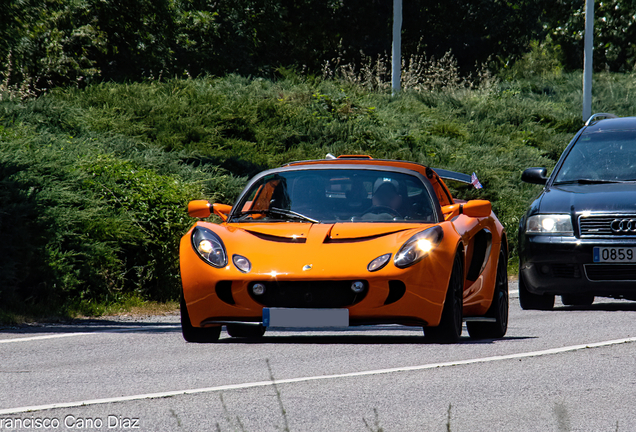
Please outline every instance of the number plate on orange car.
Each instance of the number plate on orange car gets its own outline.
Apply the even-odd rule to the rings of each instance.
[[[636,262],[636,247],[593,247],[593,262]]]
[[[296,308],[263,308],[263,326],[270,328],[274,327],[285,328],[316,328],[345,327],[349,326],[349,313],[348,309],[318,309]]]

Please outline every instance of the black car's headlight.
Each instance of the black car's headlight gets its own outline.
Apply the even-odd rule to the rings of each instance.
[[[560,235],[573,235],[573,229],[570,214],[539,214],[528,217],[526,224],[526,234]]]
[[[226,266],[228,262],[226,250],[220,237],[210,230],[202,227],[195,227],[192,233],[192,243],[195,250],[202,259],[214,267],[221,268]]]
[[[416,263],[422,259],[436,247],[439,245],[443,237],[443,232],[442,228],[438,226],[434,226],[413,236],[403,245],[395,256],[394,261],[395,266],[399,268],[406,268]]]

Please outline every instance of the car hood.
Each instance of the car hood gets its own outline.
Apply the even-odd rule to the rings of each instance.
[[[420,224],[390,223],[346,223],[324,224],[296,223],[264,223],[262,224],[236,224],[228,225],[228,230],[233,231],[238,229],[265,240],[285,242],[289,240],[305,241],[311,236],[319,235],[326,242],[335,241],[354,240],[358,241],[375,238],[424,226]]]
[[[248,258],[253,266],[249,276],[255,278],[276,274],[280,277],[299,277],[303,278],[326,277],[360,277],[360,274],[368,274],[367,266],[371,260],[388,253],[395,254],[406,241],[417,232],[429,228],[433,224],[395,223],[350,223],[320,224],[284,222],[280,223],[246,223],[221,225],[209,224],[201,224],[217,233],[222,240],[230,257],[237,254]]]
[[[610,183],[612,184],[565,185],[557,186],[546,189],[541,199],[539,210],[540,213],[569,213],[573,208],[575,212],[589,211],[610,212],[636,212],[636,183]]]

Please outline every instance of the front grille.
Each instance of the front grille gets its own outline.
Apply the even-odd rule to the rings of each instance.
[[[554,277],[563,278],[581,278],[581,273],[578,264],[552,264],[552,270]]]
[[[592,281],[636,281],[636,264],[588,264],[584,266],[587,278]]]
[[[582,237],[632,237],[636,236],[636,215],[590,215],[586,216],[580,216],[579,221],[580,232]],[[613,221],[616,225],[620,225],[614,221],[624,221],[625,230],[612,230],[612,225]],[[627,223],[633,219],[635,221],[630,225],[628,230]]]
[[[248,288],[250,296],[257,302],[267,307],[308,308],[339,308],[351,306],[359,302],[365,297],[368,290],[368,283],[364,281],[366,288],[361,294],[355,294],[351,289],[351,285],[355,281],[296,281],[262,282],[266,287],[264,295],[253,295],[251,288],[256,282],[250,284]]]

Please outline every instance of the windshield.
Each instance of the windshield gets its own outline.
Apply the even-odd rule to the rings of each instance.
[[[289,221],[315,223],[352,222],[390,222],[394,221],[423,222],[436,222],[436,215],[431,198],[425,186],[417,176],[397,172],[354,169],[314,169],[282,172],[267,175],[251,185],[250,189],[242,196],[229,222],[250,222]]]
[[[572,148],[563,163],[555,179],[554,184],[573,183],[595,183],[636,181],[636,131],[627,131],[605,130],[582,135]]]

